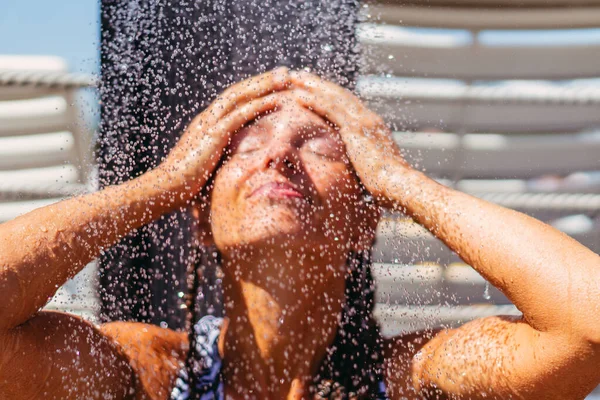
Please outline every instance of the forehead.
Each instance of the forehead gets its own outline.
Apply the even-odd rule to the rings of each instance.
[[[230,150],[236,151],[239,144],[246,139],[258,139],[262,141],[274,138],[276,139],[293,138],[303,140],[318,137],[341,145],[341,139],[337,130],[333,128],[332,124],[311,111],[301,107],[284,107],[260,116],[245,126],[231,139]]]
[[[338,136],[337,132],[330,123],[320,116],[307,109],[298,106],[294,107],[286,107],[280,108],[260,116],[241,129],[237,136],[243,137],[252,134],[267,134],[271,137],[274,133],[281,134],[302,134],[323,136],[337,138]]]

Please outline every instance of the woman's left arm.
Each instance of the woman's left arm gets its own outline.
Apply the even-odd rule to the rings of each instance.
[[[600,257],[565,234],[531,217],[442,186],[409,166],[402,158],[382,120],[363,106],[352,94],[332,84],[306,74],[294,74],[293,83],[302,89],[297,96],[300,101],[338,126],[351,160],[362,182],[372,194],[388,207],[399,208],[429,230],[508,297],[524,315],[521,319],[497,317],[474,321],[455,330],[441,332],[426,343],[412,362],[413,387],[423,393],[433,390],[452,396],[468,398],[539,398],[549,399],[582,398],[600,382],[600,318]]]
[[[600,319],[600,257],[568,236],[533,218],[442,186],[414,170],[398,169],[395,178],[390,177],[388,197],[429,230],[508,297],[524,315],[522,319],[498,317],[475,321],[457,329],[440,333],[426,344],[413,364],[413,383],[422,388],[440,388],[443,392],[463,395],[470,398],[475,394],[491,391],[501,399],[517,395],[533,399],[563,399],[582,398],[600,382]]]

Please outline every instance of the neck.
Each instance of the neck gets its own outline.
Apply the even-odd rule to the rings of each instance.
[[[328,346],[332,343],[336,333],[344,297],[345,254],[336,254],[323,257],[321,252],[319,256],[302,251],[295,254],[291,251],[281,254],[253,249],[236,256],[223,258],[224,268],[227,272],[223,282],[226,313],[229,323],[221,344],[224,355],[224,377],[226,384],[233,393],[255,393],[258,398],[271,399],[297,399],[304,398]]]

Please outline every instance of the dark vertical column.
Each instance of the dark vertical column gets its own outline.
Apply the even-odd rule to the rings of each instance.
[[[307,67],[342,84],[352,86],[357,70],[357,55],[354,31],[358,0],[264,0],[260,1],[244,0],[101,0],[101,102],[101,126],[98,149],[101,186],[116,184],[141,174],[159,163],[176,141],[186,124],[214,98],[223,88],[240,79],[282,65],[298,68]],[[181,307],[186,289],[185,271],[196,256],[193,234],[194,224],[187,211],[168,215],[130,235],[101,256],[101,299],[103,320],[134,320],[167,325],[176,328],[184,326],[184,313]]]

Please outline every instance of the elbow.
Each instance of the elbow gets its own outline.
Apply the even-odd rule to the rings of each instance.
[[[595,349],[600,352],[600,326],[598,326],[593,328],[587,329],[585,330],[582,336],[583,341],[587,344],[591,346]]]
[[[591,349],[600,352],[600,324],[597,318],[592,316],[591,313],[578,313],[562,323],[561,336],[567,339],[567,341],[581,348]]]
[[[0,264],[0,292],[4,297],[4,301],[0,302],[0,332],[5,332],[13,328],[23,322],[20,317],[23,309],[23,304],[27,301],[24,297],[25,292],[22,280],[14,269],[6,265]]]

